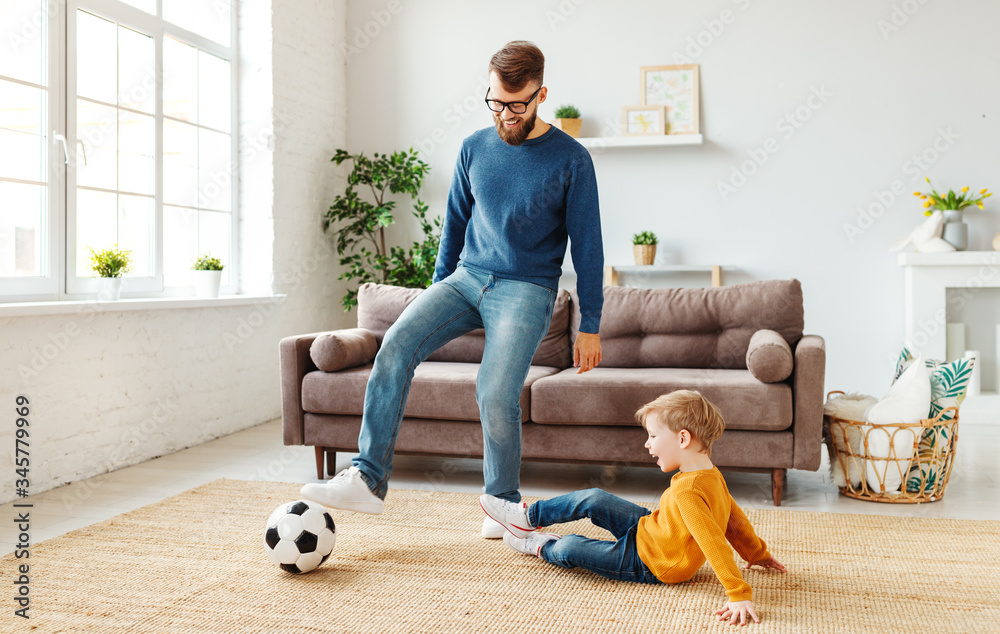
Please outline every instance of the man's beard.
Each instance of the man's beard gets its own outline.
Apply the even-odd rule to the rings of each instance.
[[[523,143],[534,128],[537,116],[537,110],[527,119],[523,119],[520,125],[513,129],[509,129],[504,125],[504,121],[501,114],[494,114],[496,130],[503,141],[512,146],[517,146]],[[519,117],[522,115],[514,115]]]

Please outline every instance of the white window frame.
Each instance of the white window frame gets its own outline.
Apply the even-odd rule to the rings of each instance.
[[[238,2],[232,0],[230,27],[230,46],[225,46],[162,19],[162,2],[157,0],[157,16],[116,0],[53,0],[42,5],[49,11],[46,52],[48,56],[48,108],[47,161],[49,172],[46,244],[41,257],[42,277],[0,279],[0,302],[90,299],[98,293],[98,281],[86,272],[76,272],[76,182],[70,175],[75,169],[78,157],[76,127],[76,18],[78,9],[86,11],[153,37],[157,86],[154,105],[155,157],[153,276],[129,279],[123,298],[152,297],[185,297],[193,294],[190,286],[164,287],[163,254],[163,167],[162,56],[164,36],[169,36],[230,62],[230,168],[231,207],[230,261],[224,263],[229,272],[229,283],[220,289],[222,295],[232,295],[239,291],[239,226],[240,206],[238,182],[239,167]],[[64,135],[68,156],[67,165],[62,143],[55,139],[57,134]]]
[[[65,103],[62,79],[65,74],[65,23],[62,3],[39,2],[39,19],[44,21],[45,83],[48,97],[46,101],[47,115],[43,133],[45,138],[44,159],[47,170],[47,207],[42,219],[41,232],[45,239],[40,241],[40,276],[0,278],[0,302],[15,301],[34,301],[59,298],[62,285],[65,253],[61,245],[65,244],[64,204],[66,168],[62,143],[56,136],[57,132],[64,135]],[[34,84],[12,79],[16,83],[34,87]]]

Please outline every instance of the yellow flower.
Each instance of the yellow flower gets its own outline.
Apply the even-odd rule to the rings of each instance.
[[[922,198],[923,196],[921,192],[913,192],[913,195]]]
[[[933,203],[933,201],[929,200],[927,200],[924,204],[923,206],[926,208],[931,206]]]
[[[987,192],[987,188],[983,188],[979,193],[982,194],[986,194]]]
[[[961,192],[963,193],[967,192],[969,188],[968,186],[963,186],[965,187],[961,188]]]
[[[984,206],[982,202],[978,202],[977,205],[979,209],[984,209]]]

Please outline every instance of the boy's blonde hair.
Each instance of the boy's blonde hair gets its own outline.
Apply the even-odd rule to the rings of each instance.
[[[646,429],[646,418],[651,414],[655,413],[659,421],[673,432],[677,433],[686,428],[702,445],[702,452],[710,455],[712,445],[722,434],[725,428],[725,422],[718,408],[697,391],[689,390],[678,390],[661,396],[640,408],[636,413],[636,419]]]

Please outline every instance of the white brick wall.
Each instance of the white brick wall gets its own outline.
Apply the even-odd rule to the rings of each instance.
[[[346,109],[343,49],[346,15],[345,0],[241,0],[241,208],[242,288],[247,292],[274,292],[288,294],[284,303],[263,302],[252,306],[95,313],[0,319],[0,385],[4,385],[0,424],[0,463],[9,474],[0,479],[0,501],[13,499],[14,396],[19,393],[31,398],[31,493],[35,493],[185,448],[280,416],[277,342],[282,336],[349,325],[355,318],[339,309],[339,298],[343,292],[336,257],[321,229],[321,218],[342,181],[330,160],[335,148],[346,144]],[[66,345],[47,349],[52,359],[40,355],[53,337]],[[33,375],[23,372],[37,355],[39,370]]]

